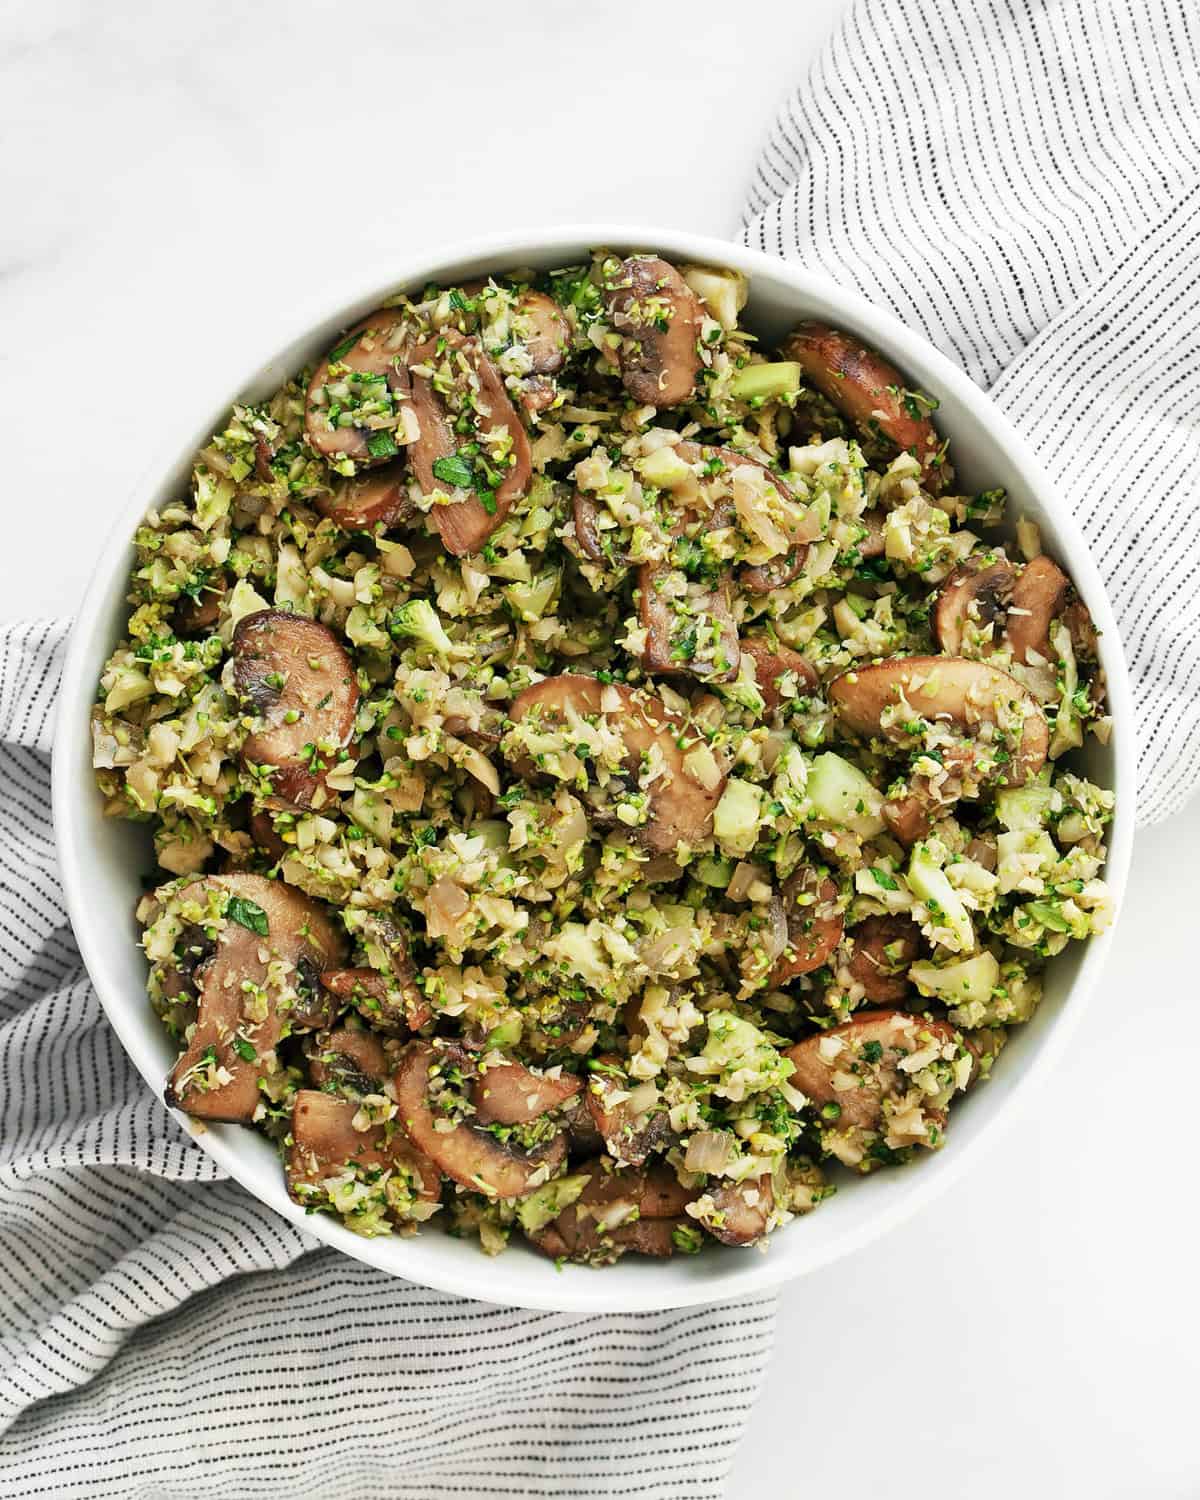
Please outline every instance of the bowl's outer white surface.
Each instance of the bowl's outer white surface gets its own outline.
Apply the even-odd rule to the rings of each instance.
[[[392,291],[518,265],[548,269],[581,259],[592,246],[659,250],[672,260],[731,265],[752,278],[747,323],[766,340],[784,334],[800,317],[815,317],[851,330],[892,358],[910,380],[940,398],[938,419],[966,488],[1007,487],[1011,516],[1029,515],[1041,525],[1047,549],[1067,564],[1100,629],[1115,728],[1110,747],[1089,746],[1084,770],[1119,793],[1106,874],[1120,908],[1132,845],[1136,763],[1132,702],[1119,636],[1100,577],[1073,520],[1055,497],[1028,448],[988,399],[959,369],[896,319],[821,277],[730,243],[666,230],[600,225],[500,236],[359,276],[347,290],[291,317],[268,361],[227,391],[199,427],[187,419],[137,487],[117,519],[74,628],[61,688],[53,764],[54,814],[68,908],[81,952],[111,1023],[155,1094],[159,1094],[175,1053],[145,998],[145,965],[133,916],[143,874],[153,866],[144,830],[103,817],[91,772],[88,718],[102,664],[122,632],[133,530],[146,511],[185,490],[194,452],[220,427],[234,399],[263,397]],[[669,1308],[720,1301],[796,1278],[867,1244],[919,1208],[979,1160],[979,1148],[1046,1082],[1102,971],[1110,935],[1074,947],[1050,966],[1045,999],[1033,1021],[1015,1031],[992,1080],[956,1105],[947,1148],[907,1167],[846,1183],[819,1211],[773,1236],[766,1253],[725,1251],[658,1262],[627,1259],[601,1273],[571,1266],[558,1274],[544,1258],[518,1243],[496,1260],[481,1255],[476,1244],[429,1231],[417,1237],[363,1240],[324,1215],[307,1216],[287,1197],[280,1161],[268,1141],[235,1124],[201,1127],[180,1114],[175,1117],[229,1174],[281,1215],[362,1261],[427,1286],[493,1303],[584,1312]]]

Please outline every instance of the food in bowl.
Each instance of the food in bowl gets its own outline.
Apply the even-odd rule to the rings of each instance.
[[[410,1231],[431,1220],[496,1252],[517,1232],[554,1259],[590,1262],[754,1244],[819,1204],[842,1176],[898,1165],[942,1146],[951,1103],[990,1073],[1009,1029],[1033,1015],[1047,961],[1108,922],[1104,837],[1114,799],[1068,766],[1085,735],[1108,736],[1104,679],[1086,606],[1026,520],[1002,543],[1003,492],[960,493],[935,402],[849,333],[806,321],[766,354],[740,322],[748,285],[736,271],[604,253],[544,276],[513,272],[390,298],[267,401],[238,407],[197,458],[189,490],[147,517],[137,534],[126,638],[107,662],[93,719],[94,764],[108,812],[149,825],[160,873],[139,907],[152,1005],[180,1048],[165,1097],[197,1120],[244,1122],[276,1142],[293,1198],[367,1236]]]

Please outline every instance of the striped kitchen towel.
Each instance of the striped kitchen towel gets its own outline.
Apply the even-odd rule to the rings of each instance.
[[[148,1500],[260,1500],[382,1500],[387,1497],[599,1496],[714,1497],[720,1494],[770,1353],[775,1308],[773,1295],[707,1308],[643,1314],[580,1316],[514,1310],[474,1303],[403,1283],[320,1246],[230,1181],[177,1125],[141,1079],[107,1024],[75,947],[57,880],[49,794],[49,750],[65,626],[21,625],[0,633],[0,1047],[0,1491],[5,1500],[144,1497]]]
[[[990,392],[1031,444],[1078,520],[1107,582],[1131,666],[1138,714],[1140,818],[1155,823],[1178,809],[1200,782],[1200,149],[1200,8],[1191,0],[856,0],[801,86],[785,101],[754,176],[742,234],[746,244],[797,261],[854,289],[920,331]]]

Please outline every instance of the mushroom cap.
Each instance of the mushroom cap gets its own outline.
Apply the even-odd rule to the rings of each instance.
[[[800,364],[809,381],[862,432],[879,432],[900,450],[912,453],[922,466],[922,483],[930,493],[940,493],[946,477],[940,464],[941,442],[928,415],[907,409],[904,399],[904,376],[880,354],[866,347],[850,334],[809,320],[800,324],[780,348],[784,357]]]
[[[987,566],[967,562],[954,569],[940,589],[932,623],[933,635],[944,652],[952,656],[958,656],[972,636],[993,625],[993,632],[990,649],[1000,647],[1000,635],[1017,574],[1008,560],[1002,557]]]
[[[261,1097],[257,1082],[265,1073],[266,1058],[279,1041],[285,1020],[296,1026],[317,1026],[329,1021],[328,1007],[319,1002],[315,980],[321,969],[344,956],[344,941],[324,909],[304,894],[276,879],[240,872],[199,878],[180,889],[182,897],[217,887],[263,911],[268,931],[265,936],[227,915],[212,953],[196,968],[197,1018],[189,1043],[171,1071],[166,1088],[166,1103],[198,1118],[249,1122]],[[206,1090],[188,1086],[187,1077],[212,1048],[216,1063],[230,1074],[230,1082]],[[279,959],[296,970],[293,1002],[285,1015],[276,1004],[278,986],[268,971]],[[245,1015],[246,982],[269,1000],[265,1018],[256,1022]],[[240,1032],[255,1054],[244,1058],[234,1044]]]
[[[359,1102],[316,1090],[298,1090],[292,1109],[292,1142],[285,1161],[289,1195],[304,1205],[321,1192],[324,1181],[350,1167],[371,1171],[406,1170],[418,1197],[430,1203],[440,1200],[440,1175],[434,1163],[414,1147],[402,1130],[392,1124],[371,1126],[366,1132],[355,1129],[353,1121],[360,1107]]]
[[[632,256],[623,261],[621,277],[607,291],[608,314],[614,330],[622,337],[618,358],[622,382],[635,401],[661,409],[677,406],[692,398],[701,361],[697,344],[704,313],[699,300],[675,268],[657,256]]]
[[[336,1029],[318,1032],[311,1038],[306,1051],[309,1078],[316,1088],[323,1089],[327,1086],[353,1088],[357,1093],[378,1092],[390,1071],[388,1058],[381,1040],[374,1032],[342,1025]]]
[[[449,1130],[438,1130],[437,1124],[446,1122],[433,1114],[428,1097],[430,1070],[445,1061],[465,1058],[461,1048],[439,1048],[421,1040],[407,1046],[393,1080],[399,1119],[411,1141],[437,1165],[440,1170],[460,1184],[493,1198],[514,1199],[523,1197],[556,1173],[566,1156],[566,1133],[564,1128],[531,1152],[501,1141],[486,1129],[464,1120]]]
[[[644,1167],[613,1168],[603,1157],[581,1163],[574,1171],[590,1177],[580,1196],[545,1227],[528,1235],[532,1242],[545,1253],[557,1258],[587,1259],[599,1255],[613,1257],[627,1252],[667,1257],[675,1251],[674,1230],[694,1223],[684,1215],[686,1207],[696,1194],[680,1185],[673,1170],[661,1162]]]
[[[1045,554],[1030,560],[1021,570],[1012,588],[1007,625],[1007,637],[1014,661],[1029,664],[1031,652],[1045,660],[1053,660],[1049,637],[1050,628],[1054,619],[1064,611],[1071,583],[1065,573]]]
[[[446,551],[458,557],[477,552],[505,518],[513,502],[527,492],[532,472],[532,457],[527,434],[496,367],[485,352],[478,337],[447,329],[412,349],[408,359],[412,368],[412,403],[421,431],[408,450],[412,472],[424,496],[453,488],[434,474],[434,463],[457,453],[458,444],[444,401],[427,377],[414,367],[440,361],[449,367],[453,380],[470,384],[488,428],[504,427],[510,440],[512,462],[490,500],[491,510],[476,492],[464,490],[453,504],[433,506],[430,515]]]
[[[272,804],[306,807],[325,799],[324,774],[337,765],[337,752],[350,745],[358,707],[359,693],[354,666],[336,634],[318,621],[280,609],[267,609],[243,616],[234,630],[232,644],[234,680],[240,697],[253,709],[260,723],[244,740],[240,754],[245,765],[272,767]]]
[[[506,1058],[501,1062],[491,1062],[479,1074],[472,1085],[472,1100],[476,1110],[475,1120],[481,1124],[519,1125],[528,1123],[549,1111],[559,1108],[579,1094],[583,1086],[578,1076],[563,1072],[556,1078],[536,1073],[515,1060]]]
[[[370,531],[381,528],[385,531],[397,526],[413,515],[414,507],[408,490],[406,464],[401,460],[356,476],[342,482],[329,494],[317,496],[313,503],[320,514],[334,521],[341,529],[349,531],[361,530]]]
[[[531,373],[535,375],[552,375],[558,373],[566,363],[571,341],[571,325],[554,299],[544,292],[529,289],[521,293],[514,308],[513,333],[526,348],[531,362]]]
[[[919,718],[948,721],[970,736],[983,722],[995,725],[1000,733],[1012,732],[1019,722],[1021,731],[1004,778],[1013,786],[1036,774],[1045,761],[1049,743],[1048,725],[1035,698],[1014,678],[987,663],[946,656],[895,657],[849,670],[829,685],[829,697],[844,725],[865,738],[880,737],[882,712],[904,699]]]
[[[911,919],[902,914],[869,916],[849,930],[852,952],[848,967],[853,978],[862,986],[869,1001],[878,1005],[895,1005],[904,999],[911,987],[907,974],[908,966],[917,959],[921,949],[919,929]],[[889,954],[888,949],[896,949],[895,955]]]
[[[765,1173],[756,1178],[749,1178],[739,1182],[723,1182],[708,1191],[714,1210],[702,1215],[699,1221],[721,1243],[732,1246],[747,1246],[756,1243],[766,1234],[775,1202],[771,1173]]]
[[[800,694],[815,692],[819,686],[819,677],[815,669],[804,656],[781,642],[772,643],[764,636],[743,637],[740,644],[742,654],[750,657],[754,666],[755,681],[768,713],[774,712],[785,700],[778,687],[779,679],[788,671],[796,674]]]
[[[794,1063],[790,1083],[818,1107],[835,1102],[840,1108],[838,1128],[874,1129],[881,1123],[883,1098],[903,1093],[909,1083],[898,1065],[906,1057],[921,1050],[928,1040],[956,1045],[962,1042],[962,1034],[948,1023],[891,1009],[858,1012],[852,1019],[803,1040],[784,1053]],[[864,1055],[863,1049],[873,1043],[879,1050],[873,1062]],[[837,1087],[851,1076],[858,1086]],[[829,1038],[843,1044],[836,1052],[829,1045]],[[852,1064],[857,1071],[851,1075],[848,1070]]]
[[[724,776],[714,788],[706,788],[687,768],[679,741],[686,731],[686,722],[669,713],[657,697],[619,684],[604,684],[590,676],[569,674],[547,678],[520,693],[510,707],[510,718],[516,723],[535,710],[549,723],[561,727],[572,712],[580,717],[605,715],[616,719],[626,751],[625,768],[635,775],[646,752],[656,746],[669,775],[655,780],[650,789],[650,821],[635,832],[645,847],[658,854],[673,851],[681,841],[695,845],[710,834],[713,813],[724,788]],[[529,780],[537,776],[537,768],[521,760],[513,764],[518,774]]]
[[[648,1111],[637,1111],[629,1097],[610,1103],[611,1096],[619,1092],[628,1094],[632,1085],[627,1078],[617,1078],[605,1071],[597,1071],[590,1076],[585,1093],[586,1108],[608,1154],[621,1164],[636,1167],[643,1165],[651,1154],[666,1148],[675,1138],[665,1107],[658,1103]],[[621,1070],[622,1060],[614,1055],[601,1055],[595,1062]]]
[[[798,868],[785,884],[781,892],[788,932],[788,946],[777,960],[771,974],[771,985],[780,986],[798,976],[813,972],[827,962],[841,940],[844,922],[843,915],[835,906],[838,895],[838,885],[827,875],[811,866],[805,865]]]
[[[341,352],[338,362],[353,371],[384,376],[391,391],[402,400],[408,395],[409,384],[405,352],[410,330],[404,312],[398,308],[376,309],[353,327],[333,348]],[[327,419],[323,391],[329,377],[332,350],[317,366],[309,383],[306,401],[306,434],[312,447],[325,458],[332,460],[351,459],[359,467],[371,467],[388,461],[395,452],[372,455],[369,445],[373,432],[369,428],[331,426]]]

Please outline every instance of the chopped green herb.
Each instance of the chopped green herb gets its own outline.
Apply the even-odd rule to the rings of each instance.
[[[261,906],[246,898],[234,895],[230,897],[224,914],[231,920],[263,937],[269,936],[269,925],[267,915]]]

